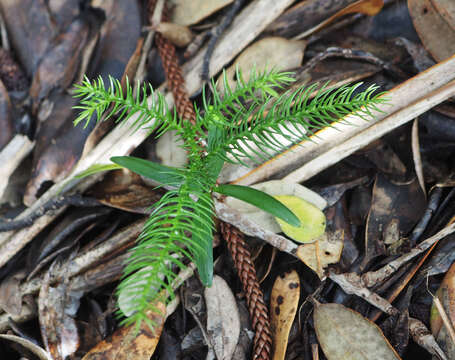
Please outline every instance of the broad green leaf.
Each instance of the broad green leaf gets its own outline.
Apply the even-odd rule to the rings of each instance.
[[[399,356],[387,340],[378,326],[358,313],[339,304],[333,303],[329,304],[316,304],[314,312],[314,325],[319,343],[324,353],[328,360],[370,360],[374,359],[389,360],[400,360]]]
[[[245,186],[224,184],[226,185],[220,185],[213,190],[221,194],[234,197],[240,200],[244,201],[270,213],[284,222],[296,227],[301,225],[299,218],[287,207],[271,196],[261,191]]]
[[[114,170],[121,169],[124,167],[123,166],[116,164],[94,164],[87,169],[75,175],[75,178],[80,179],[100,172]]]
[[[177,185],[181,184],[184,178],[183,171],[179,169],[166,166],[147,160],[134,157],[130,156],[121,156],[119,157],[112,157],[110,160],[115,163],[132,171],[140,175],[148,178],[158,182],[162,184],[171,185]]]
[[[300,226],[293,226],[293,225],[283,221],[279,217],[277,220],[283,232],[288,236],[301,243],[308,243],[313,242],[325,232],[326,220],[324,213],[314,205],[296,196],[284,195],[280,196],[275,196],[275,198],[281,202],[297,215],[297,216],[300,221]]]

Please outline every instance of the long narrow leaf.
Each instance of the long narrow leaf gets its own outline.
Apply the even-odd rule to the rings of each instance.
[[[124,167],[123,166],[116,164],[94,164],[87,169],[75,175],[75,178],[80,179],[100,172],[114,170],[122,169]]]
[[[138,174],[163,184],[174,186],[179,185],[183,182],[184,178],[183,171],[179,169],[162,165],[148,160],[129,156],[122,156],[118,157],[112,157],[110,160],[114,163],[126,168]]]
[[[224,185],[220,185],[214,189],[214,191],[224,195],[231,196],[255,206],[285,221],[291,225],[297,227],[301,225],[299,220],[295,214],[279,201],[264,192],[245,186],[225,184]]]

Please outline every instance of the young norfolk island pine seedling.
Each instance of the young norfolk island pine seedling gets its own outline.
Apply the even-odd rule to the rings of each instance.
[[[127,156],[110,158],[114,164],[87,170],[85,175],[99,171],[123,167],[160,183],[171,189],[155,204],[135,247],[131,251],[124,272],[124,276],[118,288],[120,314],[125,315],[124,324],[147,322],[152,326],[146,315],[147,310],[156,310],[153,305],[156,300],[164,301],[164,296],[160,289],[165,288],[173,297],[173,292],[169,285],[176,277],[175,268],[185,269],[184,257],[195,262],[202,282],[206,287],[211,285],[213,273],[212,243],[214,227],[214,205],[212,196],[214,192],[238,198],[271,213],[278,218],[293,226],[299,226],[300,221],[289,209],[277,200],[262,192],[248,187],[233,185],[217,185],[216,181],[225,162],[244,164],[245,159],[266,160],[271,154],[283,150],[287,147],[279,142],[277,135],[293,141],[298,138],[308,138],[309,131],[329,126],[335,121],[350,113],[355,112],[366,119],[372,116],[370,111],[385,100],[376,92],[377,86],[371,86],[365,91],[354,93],[360,84],[332,90],[322,87],[311,100],[310,95],[317,90],[317,84],[294,91],[277,92],[289,86],[294,80],[289,73],[274,71],[259,73],[253,71],[248,81],[244,81],[241,74],[237,71],[237,85],[232,90],[224,77],[224,94],[218,92],[214,83],[211,101],[203,91],[203,108],[196,110],[196,124],[178,117],[175,110],[169,111],[163,95],[146,86],[134,98],[132,89],[128,84],[125,96],[119,81],[111,79],[109,88],[105,88],[101,79],[91,82],[87,79],[80,85],[76,85],[75,96],[82,98],[77,108],[81,111],[74,123],[84,122],[86,126],[94,114],[99,122],[102,117],[106,120],[114,116],[117,122],[125,122],[135,113],[134,129],[144,128],[158,137],[168,130],[174,130],[181,139],[188,154],[188,165],[181,169],[164,166],[147,160]],[[148,104],[148,94],[153,100]]]

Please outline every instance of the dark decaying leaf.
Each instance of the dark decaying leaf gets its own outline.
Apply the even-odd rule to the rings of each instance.
[[[97,200],[105,205],[130,212],[145,214],[149,214],[154,203],[158,201],[162,195],[162,191],[145,185],[140,176],[128,170],[122,170],[109,173],[103,180],[94,187],[92,191]]]
[[[30,253],[36,257],[30,260],[34,268],[42,259],[43,259],[54,251],[70,236],[74,233],[80,232],[83,227],[85,227],[99,219],[105,218],[110,211],[109,209],[101,207],[90,209],[85,208],[74,210],[55,227],[43,241],[39,244],[39,248],[35,251]]]
[[[424,195],[416,178],[411,182],[400,184],[396,184],[390,181],[384,176],[379,174],[375,182],[373,189],[373,197],[371,206],[367,221],[365,237],[365,243],[366,253],[363,262],[364,266],[371,260],[379,255],[385,254],[384,231],[392,221],[397,221],[400,235],[406,235],[420,219],[426,207]]]
[[[11,109],[11,103],[10,98],[6,89],[2,81],[0,81],[0,151],[11,140],[13,136],[15,131]]]
[[[52,135],[40,128],[37,138],[42,145],[37,147],[35,151],[34,163],[32,176],[27,186],[24,198],[24,203],[29,205],[34,202],[43,184],[50,181],[58,181],[65,177],[79,159],[84,151],[91,150],[86,146],[86,141],[95,126],[95,122],[85,129],[75,128],[72,121],[76,116],[68,105],[61,110],[65,112],[54,121],[59,124],[54,124]],[[121,0],[119,1],[105,1],[100,4],[108,15],[106,21],[101,30],[102,35],[87,73],[96,76],[100,75],[106,82],[108,74],[119,80],[122,76],[129,59],[136,49],[136,44],[140,34],[141,19],[137,2],[133,0]],[[74,101],[69,94],[61,96],[69,96],[68,102]],[[88,145],[92,146],[96,141],[92,139]],[[48,139],[41,140],[40,134]],[[55,100],[56,105],[61,101]],[[103,135],[99,133],[98,138]]]
[[[56,40],[56,44],[51,50],[47,52],[35,71],[30,90],[30,95],[34,101],[33,108],[35,112],[38,110],[39,103],[55,88],[66,89],[72,84],[78,69],[81,58],[80,54],[87,41],[90,29],[90,25],[88,16],[84,16],[76,19]]]
[[[366,319],[358,313],[340,304],[330,303],[332,304],[316,304],[314,311],[314,324],[318,340],[321,347],[328,360],[369,360],[373,359],[394,360],[400,360],[399,356],[387,340],[377,325]]]
[[[335,0],[325,0],[321,1],[315,0],[306,1],[300,2],[289,9],[277,18],[272,24],[267,27],[266,32],[278,36],[292,37],[309,29],[317,25],[321,22],[345,7],[355,2],[357,0],[343,0],[339,1]]]
[[[48,50],[52,42],[58,33],[58,30],[53,22],[45,0],[5,0],[0,2],[1,9],[11,43],[20,62],[23,65],[28,76],[32,76],[39,62]]]
[[[11,341],[19,344],[28,350],[29,350],[41,360],[53,360],[49,354],[43,349],[30,340],[24,338],[19,336],[8,334],[0,334],[0,338],[2,339]]]

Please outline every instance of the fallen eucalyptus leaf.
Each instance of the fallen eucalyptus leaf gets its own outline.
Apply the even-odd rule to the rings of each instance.
[[[227,360],[231,359],[239,338],[240,330],[240,320],[236,302],[231,290],[225,280],[216,274],[213,278],[212,286],[206,288],[204,293],[207,307],[207,331],[214,349],[216,356],[218,360]]]
[[[298,227],[293,226],[278,218],[276,219],[284,233],[296,241],[302,243],[309,243],[313,242],[325,232],[326,220],[324,213],[314,205],[296,196],[284,195],[274,197],[288,207],[298,218],[302,224]]]
[[[319,343],[324,353],[328,360],[358,360],[362,359],[367,360],[377,359],[386,360],[396,360],[401,359],[389,343],[378,326],[351,309],[347,308],[340,304],[332,303],[330,304],[316,304],[314,312],[314,325]]]
[[[276,278],[272,291],[270,307],[271,311],[271,328],[274,347],[273,360],[284,360],[285,356],[291,328],[297,311],[300,294],[300,282],[299,277],[296,271],[292,270]]]

